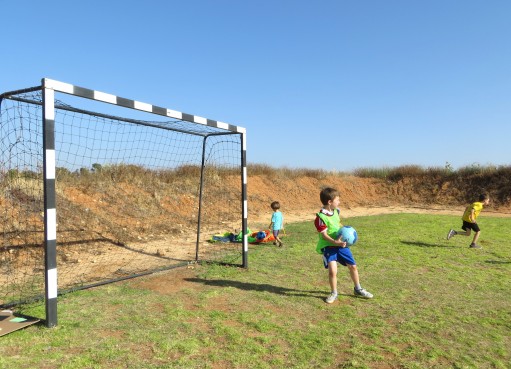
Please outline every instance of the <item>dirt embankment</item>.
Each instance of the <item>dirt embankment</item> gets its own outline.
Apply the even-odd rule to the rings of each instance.
[[[341,205],[345,216],[370,215],[385,213],[408,212],[434,212],[438,214],[461,214],[466,204],[477,200],[479,192],[486,192],[490,194],[492,202],[485,212],[497,216],[511,216],[511,188],[507,183],[507,189],[500,184],[486,181],[474,183],[468,182],[446,181],[435,178],[405,178],[395,181],[389,181],[371,178],[361,178],[353,176],[338,176],[332,175],[321,178],[301,177],[289,179],[277,177],[271,178],[260,176],[250,177],[248,182],[249,212],[250,221],[264,223],[272,212],[268,204],[275,200],[279,201],[288,222],[312,219],[316,211],[320,208],[319,193],[321,188],[328,186],[337,188],[341,193]]]
[[[249,227],[267,226],[271,215],[270,202],[279,200],[287,222],[311,220],[321,206],[319,195],[320,189],[328,186],[337,188],[341,194],[341,206],[344,217],[394,212],[418,212],[431,211],[448,214],[460,214],[468,203],[475,201],[479,193],[486,192],[490,194],[492,202],[485,212],[505,216],[511,215],[511,178],[478,178],[460,180],[456,178],[448,180],[443,177],[426,176],[389,180],[330,174],[312,176],[292,174],[288,176],[276,170],[266,175],[249,175],[247,187],[248,197]],[[78,224],[90,226],[105,235],[109,235],[114,239],[123,239],[126,231],[140,236],[179,234],[182,228],[195,220],[190,218],[197,201],[197,194],[190,192],[192,187],[186,177],[179,177],[170,182],[162,182],[155,178],[150,181],[143,181],[137,178],[113,183],[93,182],[84,188],[78,187],[74,183],[66,184],[61,182],[59,194],[60,229],[72,228]],[[218,218],[220,223],[226,223],[238,218],[224,202],[209,202],[206,211]],[[216,191],[239,192],[239,178],[225,177],[218,181]],[[123,214],[129,214],[142,221],[117,229],[115,225]]]
[[[431,212],[460,215],[467,203],[475,201],[479,193],[487,192],[493,200],[484,212],[498,216],[511,216],[511,175],[460,177],[452,177],[425,175],[388,180],[318,172],[312,175],[275,169],[264,174],[249,174],[247,183],[249,228],[267,227],[271,216],[270,202],[279,201],[287,222],[312,220],[320,207],[319,192],[324,187],[335,187],[341,192],[341,206],[344,217],[395,212]],[[185,231],[195,229],[189,224],[196,224],[198,202],[196,178],[184,175],[175,175],[170,178],[149,173],[130,172],[126,175],[97,173],[83,178],[74,176],[59,179],[57,189],[59,242],[77,242],[86,239],[92,241],[99,237],[119,243],[184,236]],[[33,232],[42,228],[42,202],[37,200],[42,192],[41,184],[34,179],[18,179],[10,189],[3,192],[5,197],[0,196],[0,205],[6,209],[0,228],[7,240],[6,244],[12,245],[40,243],[40,232]],[[210,200],[204,208],[204,219],[211,219],[206,231],[216,233],[231,228],[231,224],[239,224],[239,177],[223,175],[216,180],[210,190]],[[21,224],[16,218],[22,211],[29,216]],[[23,239],[19,237],[19,231],[27,230]],[[231,196],[226,199],[225,192]]]

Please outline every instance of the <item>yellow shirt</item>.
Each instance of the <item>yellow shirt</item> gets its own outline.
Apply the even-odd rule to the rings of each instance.
[[[470,205],[467,206],[465,210],[463,215],[462,220],[467,222],[474,223],[475,223],[478,216],[483,208],[483,203],[481,202],[475,202]],[[472,222],[470,218],[471,212],[472,214],[472,208],[474,211],[474,221]]]

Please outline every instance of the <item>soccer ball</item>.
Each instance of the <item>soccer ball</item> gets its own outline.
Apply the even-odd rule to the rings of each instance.
[[[261,241],[265,239],[267,235],[266,234],[264,231],[261,231],[256,234],[256,239],[259,241]]]
[[[344,227],[340,228],[337,235],[341,237],[342,241],[346,242],[347,246],[351,246],[355,244],[356,243],[358,239],[358,235],[356,231],[353,227],[349,226],[342,226]]]

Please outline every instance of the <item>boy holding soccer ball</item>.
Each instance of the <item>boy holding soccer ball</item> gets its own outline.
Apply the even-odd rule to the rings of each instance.
[[[319,237],[316,249],[318,253],[323,254],[324,267],[329,271],[329,283],[331,290],[331,294],[325,299],[326,303],[332,303],[338,298],[337,285],[337,262],[347,267],[354,285],[354,296],[370,299],[373,295],[361,287],[356,263],[350,249],[347,245],[337,234],[342,225],[340,221],[340,208],[339,210],[340,198],[339,193],[336,189],[330,188],[325,188],[320,193],[320,199],[323,205],[322,209],[316,214],[315,223],[316,228],[319,233]]]

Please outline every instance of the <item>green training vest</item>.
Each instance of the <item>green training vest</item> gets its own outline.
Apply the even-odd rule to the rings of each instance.
[[[327,233],[331,238],[336,239],[338,230],[341,229],[339,212],[335,208],[333,216],[328,216],[320,212],[316,215],[320,217],[327,227]],[[324,239],[321,233],[318,234],[319,237],[316,249],[317,252],[321,254],[323,253],[322,249],[328,246],[337,246],[330,243],[330,242]]]

